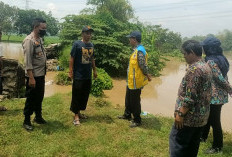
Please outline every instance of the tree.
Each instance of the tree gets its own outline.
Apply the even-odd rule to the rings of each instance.
[[[81,33],[82,27],[86,25],[90,25],[93,27],[94,31],[93,39],[92,39],[95,48],[96,62],[97,67],[103,68],[110,74],[116,76],[125,75],[128,62],[129,53],[130,51],[128,46],[128,39],[126,39],[126,35],[130,33],[127,25],[115,19],[109,14],[98,14],[96,15],[72,15],[64,17],[65,21],[62,25],[62,29],[60,35],[61,40],[67,45],[73,43],[73,41],[81,38]]]
[[[15,31],[14,25],[16,21],[18,9],[15,7],[10,7],[9,5],[5,4],[2,2],[0,2],[0,30],[4,32],[8,37],[8,41],[12,33],[16,32]]]
[[[57,35],[57,34],[59,30],[59,25],[58,20],[53,17],[52,16],[51,12],[50,11],[47,15],[44,11],[37,10],[31,9],[33,10],[21,10],[21,8],[18,12],[18,16],[17,21],[15,24],[15,25],[17,29],[17,33],[20,34],[29,34],[32,30],[31,26],[32,24],[33,19],[39,17],[45,19],[47,23],[47,31],[49,35]]]
[[[232,31],[227,30],[223,30],[225,31],[220,32],[217,36],[220,40],[222,44],[223,45],[221,45],[224,51],[232,51]]]
[[[131,5],[128,0],[88,0],[87,3],[87,4],[92,5],[96,7],[96,13],[106,13],[104,12],[110,13],[113,17],[114,18],[120,21],[124,22],[128,22],[128,20],[134,17],[134,12]]]

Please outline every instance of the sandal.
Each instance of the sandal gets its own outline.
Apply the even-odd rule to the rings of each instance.
[[[82,113],[78,114],[80,119],[88,119],[88,117],[84,114],[80,114]]]
[[[79,120],[75,120],[74,118],[73,123],[75,126],[76,126],[81,124]]]
[[[0,106],[0,111],[7,111],[7,108],[3,106]]]

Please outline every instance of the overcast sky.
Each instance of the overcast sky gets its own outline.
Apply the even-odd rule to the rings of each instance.
[[[224,29],[228,29],[232,31],[232,0],[129,0],[135,12],[135,16],[142,22],[150,24],[161,24],[163,28],[167,28],[172,31],[180,33],[183,37],[188,36],[188,37],[196,35],[206,35],[210,33],[216,34]],[[69,14],[78,14],[80,10],[86,8],[86,0],[29,0],[29,9],[38,9],[46,11],[44,12],[52,11],[53,16],[59,20],[63,17]],[[25,9],[26,5],[26,0],[1,0],[1,1],[10,5],[14,5],[20,8]]]

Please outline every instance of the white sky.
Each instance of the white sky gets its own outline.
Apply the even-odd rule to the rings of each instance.
[[[224,29],[228,29],[232,31],[232,0],[129,0],[135,12],[135,16],[141,21],[150,24],[161,24],[163,27],[175,32],[179,32],[183,37],[187,36],[189,37],[195,35],[206,35],[210,33],[216,34]],[[86,0],[39,0],[41,1],[33,0],[29,0],[29,9],[38,9],[46,11],[44,12],[52,11],[53,16],[59,20],[63,17],[69,14],[78,14],[82,9],[86,8]],[[26,5],[26,0],[1,0],[1,1],[10,5],[14,5],[20,8],[25,9]]]

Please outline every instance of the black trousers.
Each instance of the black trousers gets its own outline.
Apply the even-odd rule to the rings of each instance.
[[[78,114],[78,113],[80,110],[84,110],[86,109],[88,100],[92,82],[91,79],[86,79],[88,80],[73,80],[72,91],[72,99],[70,109],[73,113]]]
[[[169,145],[170,157],[197,157],[198,152],[200,143],[200,138],[202,133],[203,127],[189,127],[185,126],[181,129],[176,129],[174,125],[173,126],[170,134],[169,141]]]
[[[134,118],[134,122],[139,123],[141,123],[141,116],[140,118],[141,110],[141,105],[140,101],[141,101],[140,97],[141,93],[141,89],[137,89],[133,90],[129,89],[127,85],[126,91],[125,104],[125,108],[124,115],[127,117],[131,117],[131,113],[132,114]]]
[[[35,88],[30,87],[29,84],[29,79],[27,76],[26,81],[26,99],[24,111],[25,118],[28,120],[33,113],[34,111],[36,115],[36,117],[41,117],[42,111],[42,102],[44,97],[45,87],[45,76],[41,76],[39,77],[34,77],[36,82],[36,84]]]
[[[211,104],[210,107],[210,113],[209,117],[208,122],[204,128],[202,136],[203,139],[207,139],[209,134],[210,126],[212,126],[213,130],[213,143],[212,148],[222,148],[223,146],[223,135],[222,130],[220,116],[221,118],[221,111],[222,105],[215,105]]]
[[[1,96],[3,90],[2,83],[2,79],[0,75],[0,94]],[[1,71],[0,70],[0,72],[1,72]]]

